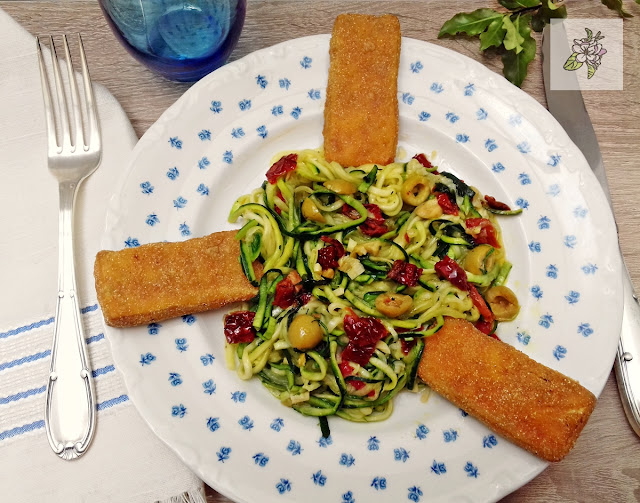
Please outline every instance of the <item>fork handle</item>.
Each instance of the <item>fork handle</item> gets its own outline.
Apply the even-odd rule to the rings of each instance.
[[[47,388],[45,415],[45,425],[50,446],[59,457],[69,460],[82,456],[91,442],[95,428],[95,396],[88,359],[83,327],[77,293],[75,277],[74,245],[72,232],[73,224],[73,210],[76,191],[79,183],[75,181],[64,181],[59,184],[60,213],[59,218],[59,244],[58,291],[50,371]]]

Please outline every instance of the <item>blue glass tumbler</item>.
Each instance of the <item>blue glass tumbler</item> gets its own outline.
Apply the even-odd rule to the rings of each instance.
[[[113,31],[133,57],[155,72],[171,80],[183,82],[193,82],[221,66],[226,62],[237,42],[243,27],[246,9],[246,0],[99,0],[100,5]]]

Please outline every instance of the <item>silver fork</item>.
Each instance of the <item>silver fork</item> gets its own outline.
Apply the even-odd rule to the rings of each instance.
[[[71,102],[69,106],[53,38],[47,35],[51,52],[53,83],[51,87],[40,38],[37,39],[37,50],[41,76],[48,137],[48,168],[59,183],[59,243],[58,288],[54,334],[50,371],[47,387],[45,415],[45,425],[50,446],[59,457],[68,460],[78,458],[84,454],[92,440],[95,429],[96,404],[79,305],[75,276],[73,229],[73,213],[75,197],[79,184],[98,167],[101,159],[102,147],[93,92],[81,38],[78,33],[84,92],[81,103],[66,35],[62,36],[68,73],[68,85]],[[83,114],[88,126],[88,136],[83,132]],[[59,123],[60,135],[56,131],[56,123]],[[52,100],[52,87],[56,97]]]

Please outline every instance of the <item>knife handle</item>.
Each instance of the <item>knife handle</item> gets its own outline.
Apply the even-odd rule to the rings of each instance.
[[[640,436],[640,306],[628,271],[625,266],[623,277],[623,315],[621,332],[614,366],[618,388],[625,413],[630,424],[636,434]]]

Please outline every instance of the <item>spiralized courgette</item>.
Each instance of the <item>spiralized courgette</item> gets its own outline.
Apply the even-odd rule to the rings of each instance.
[[[322,149],[277,154],[272,162],[278,169],[288,166],[283,173],[272,167],[263,186],[235,201],[228,220],[245,223],[237,235],[241,243],[241,261],[247,277],[259,287],[259,295],[248,305],[249,322],[240,343],[225,326],[227,363],[243,380],[257,376],[268,390],[284,404],[305,415],[319,417],[334,415],[353,421],[368,422],[384,420],[393,412],[392,399],[401,389],[419,390],[415,374],[424,346],[423,338],[435,334],[447,316],[469,320],[487,333],[494,333],[497,322],[483,296],[497,285],[503,289],[512,265],[506,260],[500,229],[494,213],[514,214],[518,211],[492,208],[478,191],[449,173],[440,173],[420,154],[408,162],[346,168],[324,159]],[[289,331],[294,318],[303,314],[318,325],[301,334]],[[258,282],[252,263],[261,261],[265,272]],[[513,295],[511,310],[506,319],[517,314],[517,301]],[[464,274],[464,282],[454,279]]]

